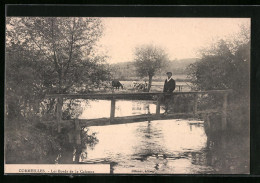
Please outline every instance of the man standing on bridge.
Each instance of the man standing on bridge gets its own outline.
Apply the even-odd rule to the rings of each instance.
[[[172,77],[172,72],[168,72],[166,73],[167,75],[167,79],[165,80],[163,92],[167,94],[171,94],[175,89],[176,83],[175,85],[175,81]],[[165,110],[165,114],[168,114],[169,104],[171,100],[171,95],[165,95],[164,98]]]

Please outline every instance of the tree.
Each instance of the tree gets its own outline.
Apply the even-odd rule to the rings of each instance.
[[[207,52],[203,52],[202,57],[199,61],[189,66],[189,74],[192,83],[196,89],[201,90],[233,89],[235,94],[242,95],[249,95],[249,85],[250,47],[250,42],[246,42],[242,44],[238,45],[232,46],[227,42],[221,39],[217,44],[214,49]]]
[[[79,88],[85,85],[99,85],[103,80],[107,80],[110,76],[108,67],[105,63],[106,57],[95,54],[94,48],[97,41],[102,34],[102,21],[98,18],[68,18],[46,17],[31,17],[13,18],[8,17],[6,20],[6,53],[5,61],[6,65],[5,80],[5,104],[6,108],[5,125],[5,131],[7,162],[13,163],[36,162],[53,163],[55,158],[48,160],[51,155],[58,153],[66,146],[66,137],[67,133],[55,134],[55,124],[46,123],[44,114],[49,117],[55,110],[55,99],[45,100],[44,96],[49,93],[66,93],[71,92],[74,88]],[[70,118],[77,113],[74,111],[66,114],[65,110],[65,117]],[[94,136],[85,134],[85,138]],[[42,113],[37,112],[41,107]],[[90,143],[89,138],[85,142]]]
[[[61,93],[65,93],[76,84],[88,81],[92,79],[91,77],[95,71],[96,65],[102,64],[98,62],[103,59],[95,55],[94,49],[93,49],[97,41],[102,34],[103,29],[101,20],[97,18],[74,18],[46,17],[39,17],[29,18],[26,17],[22,18],[13,18],[7,22],[9,29],[7,35],[8,45],[15,44],[21,45],[24,50],[26,45],[28,51],[32,52],[33,55],[39,58],[33,62],[37,62],[42,68],[42,75],[47,78],[48,85],[52,88],[51,92]]]
[[[137,73],[140,77],[144,77],[148,76],[149,80],[148,87],[148,91],[149,93],[152,83],[152,78],[161,68],[165,66],[165,65],[168,60],[167,55],[163,49],[152,45],[144,45],[146,46],[138,47],[136,48],[135,53],[135,65]]]
[[[102,33],[103,28],[100,18],[72,18],[50,17],[24,17],[22,18],[7,18],[6,49],[6,74],[7,108],[14,112],[24,111],[36,98],[41,98],[47,93],[67,93],[71,91],[75,88],[79,88],[86,85],[90,86],[95,85],[99,85],[101,81],[107,80],[110,76],[108,68],[104,63],[106,58],[104,56],[96,55],[94,49],[95,45]],[[29,108],[27,111],[31,111]]]
[[[248,132],[249,125],[249,111],[250,105],[249,101],[250,85],[250,31],[243,26],[238,37],[228,40],[220,40],[209,49],[202,50],[200,59],[196,63],[192,64],[188,67],[189,75],[194,88],[198,90],[218,90],[231,89],[234,91],[229,96],[228,118],[230,130],[236,129],[240,131]],[[217,106],[222,107],[222,96],[217,96],[207,96],[203,99],[204,103],[204,107],[208,108],[211,106]]]

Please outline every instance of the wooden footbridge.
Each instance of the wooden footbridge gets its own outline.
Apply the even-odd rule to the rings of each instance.
[[[222,128],[225,129],[227,124],[227,98],[231,90],[213,90],[209,91],[201,91],[179,92],[175,92],[171,94],[159,93],[120,93],[98,94],[48,94],[45,98],[57,98],[56,115],[56,121],[58,128],[58,132],[61,132],[61,129],[64,124],[68,124],[68,120],[74,123],[77,130],[83,127],[94,126],[100,126],[109,125],[130,123],[143,121],[171,119],[182,118],[189,118],[197,116],[199,114],[204,114],[217,112],[222,114]],[[110,114],[110,118],[88,119],[64,120],[62,118],[62,107],[64,99],[88,99],[107,100],[111,100]],[[147,114],[131,116],[119,117],[115,117],[115,112],[116,100],[156,100],[156,114]],[[189,113],[177,113],[165,115],[160,113],[161,102],[161,98],[167,95],[175,96],[178,95],[188,95],[193,95],[193,99],[192,103],[193,107],[193,111]],[[223,103],[222,107],[217,109],[211,110],[198,111],[198,96],[201,95],[223,95]]]

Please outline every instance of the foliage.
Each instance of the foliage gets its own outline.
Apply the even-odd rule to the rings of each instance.
[[[195,89],[200,90],[228,89],[233,89],[236,95],[249,95],[249,77],[250,69],[249,71],[250,61],[250,41],[246,40],[238,43],[234,42],[232,44],[224,40],[220,40],[214,47],[208,50],[204,50],[202,53],[202,57],[199,61],[195,63],[190,65],[188,69],[192,84],[194,85]]]
[[[165,66],[168,60],[167,56],[164,50],[161,48],[151,45],[144,45],[146,46],[138,47],[136,48],[135,53],[135,63],[137,74],[141,77],[149,76],[148,91],[149,91],[151,87],[152,82],[152,78],[155,74],[157,72],[163,67]]]
[[[220,40],[209,49],[205,49],[201,51],[201,59],[188,67],[189,76],[193,85],[194,89],[199,90],[217,90],[232,89],[233,91],[229,97],[228,118],[230,129],[234,129],[234,131],[248,130],[249,118],[249,103],[250,71],[250,31],[246,27],[242,25],[240,33],[232,40]],[[205,102],[201,105],[206,106],[218,105],[219,106],[223,99],[219,98],[219,96],[209,96],[203,99]]]
[[[75,119],[77,119],[83,111],[82,110],[81,105],[80,107],[81,100],[77,100],[69,99],[63,102],[63,116],[62,118],[66,120]]]
[[[10,55],[16,54],[12,46],[17,46],[17,47],[31,53],[29,58],[31,58],[30,63],[36,64],[41,67],[38,71],[41,75],[45,85],[50,89],[50,92],[66,93],[75,83],[80,84],[91,80],[94,83],[101,80],[105,80],[108,73],[102,64],[105,60],[105,57],[99,55],[95,55],[94,47],[102,32],[102,25],[100,19],[92,18],[62,18],[52,17],[48,18],[44,17],[28,18],[12,18],[9,22],[9,28],[7,32],[7,45],[12,49],[7,49],[7,53]]]
[[[29,158],[35,159],[40,158],[46,158],[47,151],[54,147],[55,151],[64,145],[56,133],[50,134],[52,128],[44,126],[41,121],[52,117],[55,113],[56,100],[52,99],[44,99],[44,96],[49,93],[66,93],[74,91],[79,92],[86,92],[85,88],[92,88],[101,84],[110,78],[110,71],[106,63],[105,65],[106,57],[101,55],[96,55],[95,48],[96,43],[102,34],[103,27],[100,18],[33,17],[27,17],[13,18],[8,17],[6,20],[6,66],[5,97],[6,113],[5,126],[8,126],[6,133],[8,155],[12,153],[17,155],[18,159]],[[65,118],[70,118],[76,115],[65,111]],[[34,155],[28,151],[35,146]],[[23,136],[31,141],[23,141],[22,136]],[[18,152],[27,152],[28,156],[24,153],[19,155]],[[36,157],[29,157],[30,155]],[[76,106],[75,104],[70,104]]]
[[[25,118],[28,111],[39,112],[34,110],[43,102],[42,98],[48,93],[66,93],[76,91],[80,88],[81,93],[87,85],[87,88],[96,86],[110,78],[110,71],[108,67],[105,63],[106,57],[95,54],[94,48],[97,41],[102,34],[102,23],[100,19],[96,18],[68,18],[46,17],[34,17],[32,18],[24,17],[22,18],[7,18],[6,49],[6,92],[7,116],[17,117],[21,115]],[[50,102],[50,107],[53,108],[54,102]]]
[[[178,81],[185,81],[189,80],[186,77],[182,78],[178,78],[179,75],[184,76],[188,75],[187,74],[186,67],[192,63],[196,62],[196,58],[190,58],[186,59],[178,59],[172,60],[167,63],[167,67],[164,67],[159,70],[153,78],[153,82],[157,79],[159,81],[164,81],[166,76],[165,73],[169,71],[171,71],[173,74],[174,79]],[[114,79],[123,80],[127,80],[136,81],[141,79],[136,75],[136,70],[135,63],[133,62],[123,62],[119,63],[111,64],[111,70]],[[148,76],[147,78],[145,77],[144,79],[148,79]]]
[[[94,132],[90,133],[88,128],[86,128],[82,133],[82,140],[84,148],[88,147],[92,149],[92,151],[94,147],[99,141],[96,136],[96,133]]]

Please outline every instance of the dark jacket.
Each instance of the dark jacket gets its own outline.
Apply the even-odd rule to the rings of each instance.
[[[163,92],[173,92],[175,89],[176,83],[175,85],[175,80],[171,78],[167,83],[167,79],[165,80]]]

